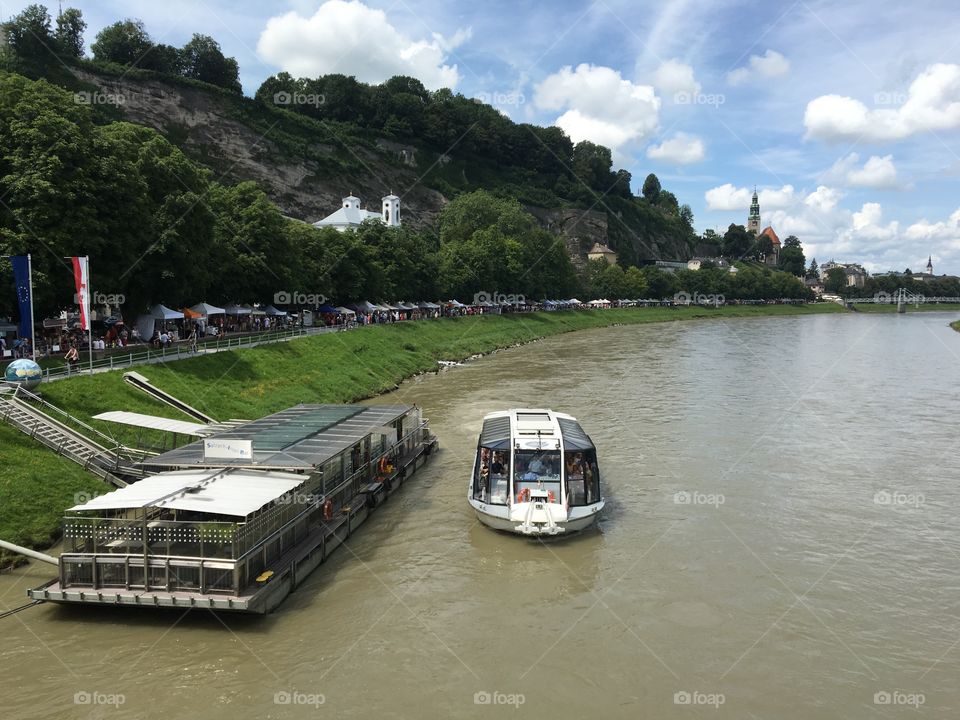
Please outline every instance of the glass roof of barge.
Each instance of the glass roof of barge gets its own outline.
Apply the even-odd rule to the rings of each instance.
[[[299,471],[310,470],[362,440],[378,428],[388,425],[404,415],[412,408],[407,405],[334,405],[302,404],[260,419],[231,428],[206,439],[252,441],[253,459],[205,459],[203,439],[143,461],[142,466],[153,468],[219,467],[253,467]]]

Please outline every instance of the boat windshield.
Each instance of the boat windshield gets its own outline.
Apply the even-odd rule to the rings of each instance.
[[[517,450],[514,454],[514,493],[518,502],[526,501],[531,497],[542,497],[545,492],[547,502],[562,503],[561,486],[561,453],[557,450]]]
[[[584,451],[566,452],[565,457],[566,484],[570,506],[583,506],[595,503],[600,500],[600,481],[595,450]]]
[[[509,497],[509,460],[507,451],[498,451],[480,446],[474,473],[473,492],[473,499],[486,503],[500,505],[506,505]]]

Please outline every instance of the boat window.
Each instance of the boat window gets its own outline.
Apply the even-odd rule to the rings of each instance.
[[[543,451],[539,450],[517,450],[514,454],[514,493],[516,501],[521,502],[533,495],[538,495],[533,491],[545,491],[549,502],[562,503],[563,499],[561,493],[561,453],[556,450]]]
[[[565,453],[565,461],[566,483],[569,506],[586,506],[600,501],[599,472],[596,460],[596,450],[587,451],[573,451]]]
[[[473,494],[474,499],[491,504],[506,505],[509,497],[509,460],[507,452],[480,447],[474,471]]]

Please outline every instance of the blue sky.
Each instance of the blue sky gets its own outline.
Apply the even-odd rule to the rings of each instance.
[[[155,40],[180,45],[195,31],[211,35],[239,62],[244,90],[250,95],[266,76],[285,69],[299,76],[341,71],[372,83],[400,73],[417,75],[430,87],[450,85],[463,94],[487,99],[516,120],[560,125],[575,139],[589,139],[612,146],[617,164],[632,171],[636,187],[651,170],[694,211],[698,230],[745,222],[750,190],[760,188],[763,217],[782,236],[798,234],[811,258],[864,263],[870,270],[921,269],[932,254],[936,273],[960,274],[960,142],[960,43],[952,2],[877,3],[867,0],[778,2],[692,1],[503,2],[294,0],[271,3],[215,0],[151,2],[65,2],[82,10],[88,23],[87,45],[101,27],[123,17],[140,17]],[[9,18],[28,3],[0,0],[2,14]]]

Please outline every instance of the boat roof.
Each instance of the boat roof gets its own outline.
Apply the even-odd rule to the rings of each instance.
[[[212,433],[208,425],[125,411],[109,411],[92,416],[96,419],[148,429],[152,429],[194,436],[204,436]]]
[[[141,466],[158,468],[221,467],[225,466],[298,471],[310,471],[378,430],[393,423],[412,409],[410,405],[363,405],[301,404],[271,415],[230,428],[206,438],[142,461]],[[220,446],[233,444],[239,447],[249,441],[253,457],[238,454],[236,458],[205,459],[205,447],[212,442]]]
[[[537,447],[545,445],[548,440],[561,439],[565,450],[589,450],[595,447],[592,441],[574,417],[547,409],[520,408],[491,413],[485,416],[479,444],[494,449],[509,449],[512,445]]]
[[[71,507],[69,511],[124,510],[152,507],[204,512],[216,515],[246,517],[305,483],[308,476],[282,472],[250,471],[222,468],[166,472],[150,476],[128,486]]]

